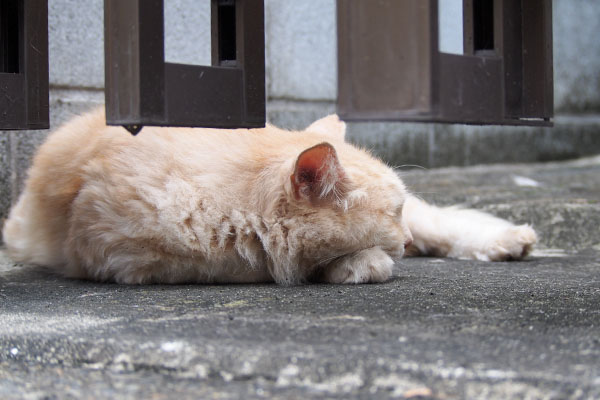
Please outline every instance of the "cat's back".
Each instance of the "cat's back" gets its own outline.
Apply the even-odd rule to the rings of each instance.
[[[245,129],[231,130],[196,128],[180,128],[147,126],[135,137],[122,127],[106,125],[104,108],[99,108],[86,114],[76,117],[49,135],[36,154],[29,172],[29,188],[35,190],[38,184],[46,186],[48,175],[53,175],[71,180],[80,178],[92,164],[101,164],[111,172],[129,169],[131,174],[139,173],[148,174],[159,171],[161,167],[171,171],[177,164],[191,167],[210,164],[211,159],[223,161],[243,158],[248,155],[252,140],[249,136],[250,130]],[[55,187],[61,183],[55,182]]]
[[[149,204],[148,210],[156,210],[172,199],[174,203],[171,208],[177,209],[193,200],[187,193],[192,193],[194,197],[207,196],[216,191],[203,190],[218,185],[223,191],[220,198],[227,205],[239,197],[235,192],[241,192],[242,188],[224,190],[229,185],[240,185],[241,166],[248,163],[249,146],[248,130],[222,130],[179,128],[146,127],[135,137],[122,127],[106,125],[104,109],[98,109],[75,118],[49,135],[37,152],[30,168],[23,192],[3,228],[3,240],[14,260],[46,265],[59,265],[65,263],[64,243],[75,219],[75,205],[80,203],[79,217],[87,218],[99,209],[131,217],[132,210],[126,208],[131,201]]]

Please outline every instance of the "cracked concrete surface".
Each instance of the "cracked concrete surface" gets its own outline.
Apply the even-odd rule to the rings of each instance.
[[[512,165],[401,172],[408,185],[425,198],[441,204],[459,203],[485,209],[519,222],[534,223],[542,240],[533,257],[524,262],[492,263],[431,258],[406,259],[396,265],[393,279],[384,284],[351,286],[325,285],[286,287],[271,285],[225,285],[127,286],[62,279],[34,266],[14,266],[0,250],[0,399],[104,398],[117,399],[159,398],[310,398],[561,399],[600,398],[600,213],[600,159],[595,158],[566,163]]]

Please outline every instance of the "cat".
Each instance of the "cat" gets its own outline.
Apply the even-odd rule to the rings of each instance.
[[[374,156],[344,141],[346,126],[335,114],[316,121],[303,131],[288,131],[269,125],[260,129],[219,129],[146,127],[135,137],[121,127],[106,126],[103,109],[77,117],[50,135],[35,156],[23,192],[6,222],[2,232],[9,256],[16,261],[47,266],[67,277],[132,284],[163,283],[240,283],[273,281],[287,285],[308,282],[354,283],[383,282],[390,278],[395,262],[405,255],[430,255],[483,260],[516,260],[527,256],[538,238],[529,225],[518,226],[479,211],[454,208],[437,208],[410,194],[397,174]]]

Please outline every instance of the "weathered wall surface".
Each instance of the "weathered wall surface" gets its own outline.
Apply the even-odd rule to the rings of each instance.
[[[556,0],[553,2],[554,58],[555,99],[555,105],[557,113],[566,112],[587,112],[598,113],[600,109],[600,39],[600,23],[600,2],[593,0]]]
[[[269,98],[304,101],[334,101],[336,96],[336,67],[335,0],[307,0],[300,2],[281,0],[266,0],[267,90]],[[558,113],[600,110],[600,41],[596,40],[600,32],[600,4],[595,0],[554,0],[554,40],[555,106]],[[51,82],[55,87],[70,88],[104,88],[103,17],[102,1],[55,0],[49,3],[50,63]],[[172,62],[210,64],[210,34],[209,1],[181,0],[167,0],[165,7],[166,59]]]
[[[600,24],[600,3],[596,0],[554,0],[554,54],[556,126],[551,128],[471,127],[452,125],[389,123],[352,124],[349,128],[350,139],[373,149],[392,164],[415,164],[427,166],[462,165],[491,162],[521,162],[567,158],[600,152]],[[312,121],[335,110],[336,84],[336,51],[335,0],[265,0],[268,115],[270,122],[291,128],[302,128]],[[49,4],[49,32],[51,107],[51,127],[55,128],[70,117],[103,102],[104,68],[103,45],[103,0],[51,0]],[[165,50],[167,62],[210,64],[210,25],[208,0],[165,0]],[[34,150],[46,135],[46,131],[0,132],[0,219],[6,216],[10,204],[15,201]]]

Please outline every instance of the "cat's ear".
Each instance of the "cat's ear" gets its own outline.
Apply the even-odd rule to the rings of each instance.
[[[346,175],[340,163],[335,150],[331,144],[324,142],[303,151],[297,158],[293,174],[290,177],[295,196],[297,200],[303,199],[307,200],[312,204],[318,204],[338,200],[343,196],[347,190],[348,182]]]
[[[345,136],[346,130],[346,124],[342,121],[339,118],[335,113],[320,119],[311,124],[305,131],[318,133],[332,137],[337,139],[343,141]]]

